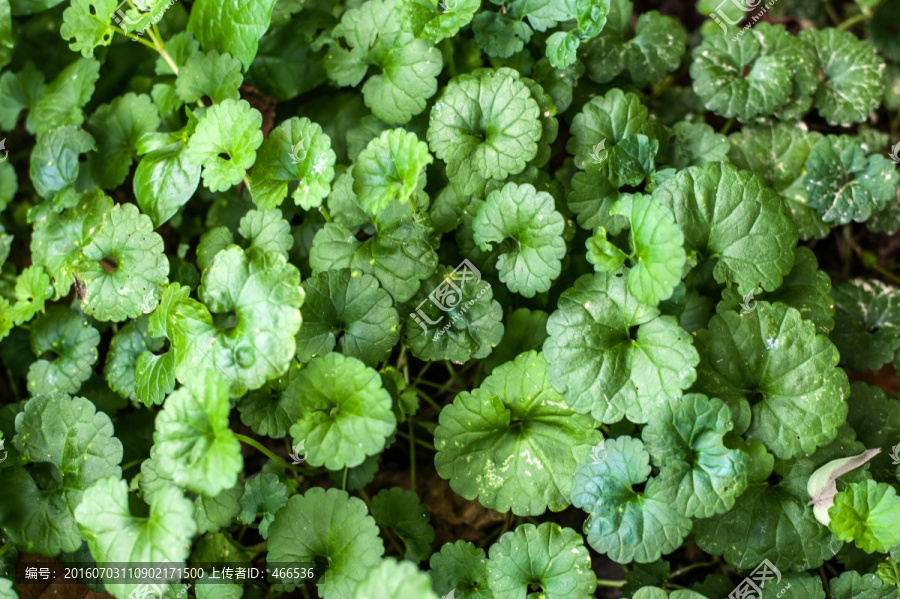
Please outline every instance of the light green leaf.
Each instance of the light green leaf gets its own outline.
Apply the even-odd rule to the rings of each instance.
[[[79,171],[79,156],[95,148],[94,138],[87,132],[75,126],[65,126],[46,132],[39,138],[30,158],[30,177],[36,192],[47,199],[53,199],[57,194],[75,184]]]
[[[608,168],[608,161],[603,161],[602,166],[596,166],[595,156],[603,159],[604,155],[600,150],[611,152],[617,143],[641,132],[647,122],[649,113],[646,107],[642,105],[639,97],[631,93],[624,93],[618,89],[611,89],[605,96],[592,98],[573,119],[571,130],[573,134],[567,143],[566,150],[575,157],[575,165],[588,171]]]
[[[282,218],[282,212],[276,208],[269,210],[249,210],[240,221],[238,233],[250,242],[250,248],[256,248],[266,253],[271,252],[277,252],[287,259],[289,251],[293,245],[294,240],[290,232],[290,224]]]
[[[834,504],[828,511],[831,521],[828,528],[842,541],[852,541],[860,548],[868,553],[877,552],[886,552],[896,545],[900,544],[900,500],[893,487],[887,484],[868,480],[861,483],[851,483],[834,497]]]
[[[831,579],[830,584],[833,599],[896,599],[897,591],[884,583],[874,574],[861,574],[853,570],[843,572],[839,577]]]
[[[451,80],[432,109],[427,136],[429,146],[436,156],[447,163],[447,175],[461,193],[468,195],[482,194],[488,179],[500,180],[523,171],[527,163],[537,155],[538,143],[542,136],[539,106],[525,83],[507,74],[488,70],[481,70],[475,73],[461,75]]]
[[[226,52],[221,54],[212,49],[209,53],[199,52],[188,58],[180,68],[175,83],[175,89],[179,98],[185,103],[193,103],[207,97],[214,103],[220,103],[226,100],[240,100],[240,95],[238,90],[243,80],[240,61]]]
[[[366,505],[359,499],[335,488],[326,490],[320,487],[313,487],[304,494],[291,497],[286,506],[279,511],[269,529],[267,563],[272,564],[303,562],[311,562],[317,558],[326,558],[329,562],[328,569],[318,582],[319,593],[326,599],[351,596],[353,590],[379,562],[384,551],[383,543],[378,534],[378,527],[367,513]]]
[[[124,325],[113,337],[110,343],[105,365],[104,373],[111,389],[123,397],[133,400],[138,400],[135,383],[135,369],[140,356],[146,352],[152,353],[161,349],[164,343],[163,339],[151,337],[147,330],[149,318],[145,317],[140,317]]]
[[[264,140],[260,128],[262,124],[262,115],[245,100],[226,100],[209,108],[200,121],[186,148],[186,156],[193,164],[204,166],[202,175],[205,186],[212,192],[226,191],[238,183],[245,177],[245,172],[256,162],[256,151]],[[246,0],[252,2],[273,0]],[[192,18],[197,13],[196,8],[192,13]]]
[[[297,443],[305,439],[309,463],[314,466],[325,466],[332,470],[356,466],[362,463],[366,456],[378,453],[383,449],[387,438],[396,429],[396,421],[391,409],[391,396],[383,387],[377,372],[356,359],[334,353],[312,359],[288,386],[285,393],[300,415],[289,431]]]
[[[618,563],[627,563],[634,560],[640,563],[650,563],[677,548],[691,529],[691,521],[675,510],[662,491],[659,478],[650,477],[649,455],[640,440],[625,436],[605,441],[606,459],[598,461],[592,458],[582,462],[575,471],[572,493],[572,504],[583,509],[590,515],[584,525],[589,545]],[[646,482],[642,492],[635,491],[632,486]]]
[[[695,379],[695,367],[699,358],[688,333],[679,327],[673,316],[660,316],[657,309],[641,304],[627,292],[625,278],[620,275],[600,273],[593,276],[584,276],[560,296],[558,310],[551,315],[547,324],[548,338],[544,345],[550,378],[555,388],[565,396],[566,403],[578,413],[591,413],[596,419],[609,423],[617,422],[624,416],[633,422],[645,422],[657,403],[668,397],[677,398]]]
[[[126,178],[136,152],[138,141],[144,134],[153,132],[159,127],[160,121],[157,109],[148,95],[129,93],[114,99],[111,103],[100,106],[89,119],[87,129],[97,141],[97,149],[89,155],[92,176],[95,182],[103,189],[113,189],[121,185]]]
[[[460,393],[451,405],[442,409],[439,427],[435,430],[436,464],[438,474],[449,479],[451,488],[466,499],[478,499],[483,506],[503,512],[509,510],[518,515],[539,515],[549,508],[557,512],[568,505],[572,470],[603,437],[594,427],[598,424],[589,416],[576,414],[566,406],[561,396],[551,387],[543,355],[530,351],[499,367],[476,390]]]
[[[228,53],[241,61],[245,70],[249,68],[257,52],[259,40],[269,27],[275,0],[236,0],[235,2],[223,3],[216,0],[197,0],[191,7],[187,30],[195,36],[205,51],[217,50],[221,53]]]
[[[28,371],[28,391],[35,395],[58,391],[74,394],[91,375],[93,366],[98,359],[99,332],[82,316],[77,312],[61,305],[48,306],[45,314],[35,319],[31,325],[31,348],[34,355],[41,358],[32,363]]]
[[[352,597],[356,599],[367,599],[371,597],[414,597],[422,599],[438,599],[438,595],[431,590],[431,579],[412,564],[406,561],[399,562],[393,558],[389,557],[381,561],[377,567],[371,569],[360,583],[356,587]]]
[[[437,77],[441,71],[443,63],[441,54],[429,43],[401,30],[394,2],[389,0],[373,0],[344,12],[340,24],[332,30],[332,39],[343,38],[349,50],[336,43],[331,45],[325,57],[325,67],[329,77],[341,86],[356,85],[365,77],[370,65],[381,71],[369,77],[362,89],[365,103],[377,118],[392,125],[405,123],[425,109],[427,99],[437,91]]]
[[[501,189],[490,193],[485,203],[481,204],[473,222],[475,241],[483,252],[491,251],[491,242],[501,243],[497,265],[500,280],[512,291],[528,297],[548,290],[561,271],[561,260],[565,254],[565,243],[563,239],[564,219],[555,209],[554,200],[550,194],[537,191],[531,184],[519,185],[509,183]]]
[[[532,29],[522,21],[509,14],[484,11],[477,15],[472,22],[472,29],[477,44],[487,55],[496,58],[508,58],[522,51],[525,44],[529,42],[533,34]]]
[[[356,358],[373,367],[387,358],[399,339],[399,318],[389,294],[380,287],[377,280],[372,276],[348,269],[339,269],[322,272],[304,282],[306,297],[303,309],[304,323],[297,336],[298,359],[302,362],[307,362],[315,356],[326,354],[336,349],[346,356]]]
[[[175,483],[194,492],[213,496],[235,485],[243,464],[239,443],[228,426],[228,415],[230,410],[228,386],[224,378],[213,369],[208,369],[168,397],[163,409],[157,418],[154,435],[155,461],[162,474],[173,479]]]
[[[268,539],[268,530],[275,518],[275,514],[288,502],[288,490],[285,484],[281,482],[275,474],[264,472],[246,481],[240,501],[241,511],[238,519],[244,524],[251,524],[256,521],[258,514],[262,513],[262,518],[259,524],[259,533],[264,539]]]
[[[307,210],[319,206],[329,192],[334,173],[335,154],[331,147],[331,140],[322,130],[320,126],[306,118],[293,117],[275,128],[261,146],[251,179],[251,188],[254,202],[261,210],[279,206],[287,194],[291,181],[297,181],[297,187],[292,195],[296,204]]]
[[[753,417],[746,434],[763,442],[778,458],[785,459],[809,453],[833,440],[846,415],[849,386],[846,374],[837,367],[838,352],[825,336],[816,334],[814,323],[802,319],[798,311],[781,303],[771,304],[759,301],[752,319],[735,312],[718,313],[710,322],[708,330],[697,331],[696,342],[701,358],[697,380],[692,390],[726,400],[736,419],[750,407]]]
[[[60,34],[64,39],[73,40],[69,45],[70,49],[76,52],[80,51],[84,57],[89,58],[93,56],[95,48],[99,46],[109,46],[116,30],[111,18],[118,7],[115,0],[73,0],[71,4],[63,13],[63,23],[60,29]]]
[[[469,541],[459,540],[453,543],[445,543],[438,552],[433,554],[430,559],[431,576],[435,590],[445,598],[451,591],[456,599],[492,599],[492,595],[487,585],[486,556],[484,550],[476,547]]]
[[[201,166],[190,161],[187,155],[185,140],[179,139],[169,144],[148,151],[140,161],[135,171],[133,182],[133,190],[138,204],[143,212],[150,217],[154,227],[158,227],[170,219],[194,194],[199,184],[201,175]]]
[[[689,252],[697,252],[700,265],[711,259],[715,260],[713,274],[719,283],[737,283],[739,293],[745,295],[758,284],[770,292],[778,287],[793,264],[793,249],[799,236],[779,197],[752,173],[741,171],[727,163],[716,162],[682,171],[654,191],[653,198],[673,211],[675,219],[685,236],[685,249]]]
[[[418,140],[414,133],[409,133],[401,129],[392,129],[373,139],[359,155],[352,169],[353,191],[356,195],[358,205],[371,216],[376,217],[392,202],[406,203],[410,201],[417,190],[420,174],[427,165],[433,163],[433,157],[429,154],[427,144]]]
[[[163,238],[154,232],[151,220],[132,204],[118,204],[103,216],[103,222],[91,241],[82,250],[85,259],[77,265],[75,274],[85,287],[82,301],[84,311],[100,320],[117,322],[151,312],[158,305],[161,285],[168,283],[169,264],[164,255]],[[112,264],[106,262],[110,257]]]
[[[727,161],[730,144],[725,136],[717,133],[708,125],[704,123],[694,123],[682,121],[674,125],[675,136],[673,137],[669,163],[679,170],[692,166],[701,166],[710,162]],[[735,144],[734,149],[743,148],[739,144]],[[763,171],[761,175],[767,175]],[[742,168],[750,168],[746,166]]]
[[[487,571],[490,589],[495,599],[514,599],[529,591],[532,585],[538,585],[547,599],[557,599],[574,596],[587,597],[592,595],[597,585],[596,576],[591,568],[591,559],[581,536],[570,528],[564,528],[554,523],[545,522],[537,526],[529,523],[520,525],[513,531],[508,532],[490,547],[490,558],[487,563]]]
[[[117,477],[107,477],[99,480],[84,493],[81,503],[75,511],[75,517],[92,555],[97,563],[159,563],[165,560],[176,563],[185,561],[188,555],[192,537],[196,530],[196,525],[192,516],[192,504],[176,486],[168,485],[156,492],[150,502],[149,515],[142,517],[132,515],[129,503],[127,482]],[[134,584],[118,584],[107,578],[106,589],[123,599],[141,585]]]
[[[33,265],[23,270],[17,278],[14,292],[16,301],[9,312],[9,316],[17,326],[30,320],[39,312],[44,310],[45,303],[53,294],[53,289],[50,283],[50,279],[42,267]]]
[[[619,195],[617,190],[604,175],[596,171],[592,170],[587,172],[577,172],[572,179],[572,190],[567,198],[568,208],[577,215],[577,222],[583,229],[592,230],[602,227],[611,235],[616,235],[629,226],[628,219],[622,215],[611,215],[610,212]]]
[[[44,88],[26,121],[26,129],[31,133],[40,136],[49,131],[58,127],[70,125],[79,126],[85,121],[82,109],[88,102],[93,94],[95,84],[99,77],[100,64],[97,60],[86,58],[79,58],[61,71],[57,77]]]
[[[562,70],[574,64],[577,59],[577,52],[580,42],[578,36],[572,31],[567,32],[559,31],[552,34],[547,40],[547,56],[551,64],[554,68]]]
[[[444,2],[440,0],[400,0],[400,6],[406,24],[415,36],[428,40],[435,44],[446,38],[450,38],[456,35],[458,31],[472,20],[474,14],[481,6],[480,0],[460,0]]]

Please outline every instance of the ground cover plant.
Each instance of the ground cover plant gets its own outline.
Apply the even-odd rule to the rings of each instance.
[[[647,1],[607,0],[0,0],[0,598],[62,596],[250,598],[738,598],[885,599],[900,597],[900,253],[900,4],[892,0]],[[197,565],[193,573],[156,584],[89,567],[118,565]],[[269,581],[231,575],[215,585],[205,564],[269,568]],[[72,585],[28,575],[28,566],[81,566]]]

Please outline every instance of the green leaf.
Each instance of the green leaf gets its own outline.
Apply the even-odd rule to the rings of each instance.
[[[45,314],[35,319],[31,325],[31,349],[35,356],[46,357],[33,362],[28,371],[28,391],[35,395],[60,391],[74,394],[91,375],[93,365],[97,362],[100,334],[86,319],[77,312],[64,306],[54,305],[48,307]]]
[[[30,247],[34,263],[43,266],[50,276],[58,298],[67,294],[74,280],[74,270],[82,259],[82,250],[88,243],[104,221],[104,216],[113,206],[112,200],[100,192],[83,196],[78,205],[70,208],[60,214],[51,210],[35,223]]]
[[[653,198],[671,210],[685,237],[685,250],[696,253],[701,264],[710,259],[715,259],[713,275],[719,283],[737,283],[739,293],[743,295],[758,285],[769,291],[776,289],[793,264],[793,250],[798,238],[796,229],[788,217],[781,199],[755,175],[726,163],[717,162],[683,170],[654,191]]]
[[[634,560],[640,563],[650,563],[677,548],[691,529],[691,521],[675,510],[662,491],[659,478],[650,477],[649,455],[640,440],[623,436],[604,443],[607,454],[606,460],[590,459],[582,462],[575,471],[571,496],[573,505],[584,509],[589,515],[584,527],[588,542],[594,549],[620,564]],[[646,481],[643,492],[635,491],[633,487]]]
[[[378,534],[378,527],[367,513],[366,505],[359,499],[335,488],[326,490],[320,487],[313,487],[304,494],[291,497],[285,507],[278,511],[269,529],[267,563],[274,564],[300,562],[312,562],[316,558],[328,558],[329,566],[318,582],[319,591],[323,597],[349,597],[357,584],[365,578],[368,572],[378,564],[384,551],[383,543]]]
[[[105,413],[97,412],[93,404],[85,398],[71,398],[60,391],[33,397],[16,416],[13,442],[21,460],[50,468],[45,471],[29,468],[30,472],[18,465],[6,470],[4,490],[0,490],[0,520],[7,535],[22,550],[47,556],[57,555],[61,551],[74,551],[83,543],[72,514],[81,500],[84,491],[100,478],[121,475],[122,444],[113,436],[113,424]]]
[[[240,95],[238,90],[243,80],[240,61],[228,53],[221,53],[213,50],[208,53],[199,52],[188,58],[178,72],[175,87],[178,97],[185,103],[193,103],[206,97],[214,103],[220,103],[226,100],[240,100]]]
[[[573,31],[565,32],[560,31],[551,35],[547,40],[547,56],[551,64],[554,68],[562,70],[574,64],[577,59],[577,50],[580,44],[578,36]]]
[[[426,143],[419,141],[414,133],[409,133],[401,129],[393,129],[384,132],[378,137],[369,142],[365,149],[359,154],[352,169],[353,191],[356,195],[358,205],[371,216],[376,218],[391,202],[408,203],[417,190],[420,174],[427,165],[433,162]]]
[[[324,64],[329,77],[340,86],[356,85],[364,78],[371,65],[381,72],[370,76],[362,88],[365,103],[376,117],[391,125],[405,123],[425,109],[427,99],[437,91],[437,78],[443,66],[442,55],[429,43],[401,30],[394,2],[386,0],[373,0],[344,12],[339,25],[332,30],[332,39],[343,38],[349,50],[335,43],[330,46]]]
[[[155,227],[159,227],[173,216],[194,194],[200,182],[201,166],[193,163],[188,159],[186,148],[186,133],[193,127],[190,125],[179,133],[177,138],[166,137],[166,144],[146,148],[142,141],[137,152],[144,154],[135,171],[133,182],[133,190],[138,204],[143,212],[150,217]]]
[[[60,29],[60,34],[64,39],[73,40],[69,45],[70,49],[76,52],[80,51],[83,56],[88,58],[93,56],[95,48],[99,46],[109,46],[116,31],[111,18],[118,8],[114,0],[73,0],[72,4],[63,12],[63,23]]]
[[[339,269],[322,272],[304,282],[306,298],[302,312],[304,323],[297,336],[297,357],[302,362],[307,362],[315,356],[328,354],[336,348],[345,356],[357,358],[372,368],[387,358],[399,339],[399,318],[389,294],[381,288],[374,277],[349,269]]]
[[[503,512],[509,510],[518,515],[539,515],[548,508],[557,512],[568,505],[572,471],[603,436],[594,428],[597,424],[590,416],[576,414],[566,406],[561,396],[551,387],[543,355],[530,351],[499,367],[473,392],[462,392],[441,413],[439,427],[435,430],[436,466],[441,477],[449,479],[451,488],[466,499],[478,499],[483,506]]]
[[[143,214],[132,204],[118,204],[104,214],[102,224],[90,242],[81,250],[84,258],[77,266],[75,274],[84,284],[83,310],[99,320],[117,322],[151,312],[158,305],[160,291],[159,286],[168,283],[169,264],[165,257],[162,237],[154,232],[150,218]]]
[[[695,379],[695,367],[699,358],[688,333],[679,327],[673,316],[660,316],[657,309],[641,304],[627,292],[625,278],[620,275],[600,273],[593,276],[585,276],[576,281],[575,286],[562,294],[558,303],[559,309],[550,316],[547,324],[548,338],[544,345],[550,378],[555,388],[565,396],[566,402],[577,413],[590,413],[598,420],[608,423],[618,422],[623,416],[634,422],[646,422],[650,412],[665,397],[678,397]]]
[[[510,183],[499,190],[491,192],[484,203],[480,206],[473,222],[475,241],[483,251],[491,251],[491,242],[503,242],[499,250],[508,249],[499,255],[497,262],[500,280],[512,291],[528,297],[548,290],[561,271],[561,260],[565,254],[565,243],[563,239],[564,219],[555,209],[553,196],[545,192],[539,192],[531,184],[521,185]]]
[[[724,35],[708,35],[695,50],[690,72],[693,82],[693,88],[708,109],[726,118],[736,117],[744,121],[771,114],[789,100],[792,89],[791,59],[796,59],[797,55],[779,52],[783,44],[779,38],[790,35],[784,30],[761,22],[744,36],[728,38]]]
[[[831,523],[828,511],[834,504],[834,498],[838,491],[836,484],[836,479],[864,465],[878,454],[880,449],[869,449],[859,455],[832,460],[811,474],[807,483],[807,492],[812,499],[811,503],[815,515],[818,521],[827,526]]]
[[[79,173],[79,156],[95,148],[94,138],[87,132],[75,126],[65,126],[44,133],[39,139],[31,155],[30,177],[36,191],[44,198],[53,199],[59,192],[74,185]]]
[[[228,415],[230,410],[228,386],[224,378],[211,368],[192,379],[188,384],[170,395],[158,417],[154,434],[155,460],[161,473],[173,479],[175,483],[194,492],[213,496],[235,485],[243,464],[239,443],[228,426]]]
[[[752,420],[746,434],[761,441],[779,458],[786,459],[811,452],[833,440],[846,415],[849,386],[845,372],[837,368],[838,352],[825,336],[816,334],[814,323],[802,319],[798,311],[781,303],[771,304],[759,301],[752,319],[735,312],[722,312],[713,317],[707,330],[697,332],[696,343],[701,357],[697,380],[692,390],[725,399],[735,416],[752,411]]]
[[[254,203],[261,209],[273,208],[281,204],[287,194],[291,181],[298,181],[297,187],[292,195],[296,204],[307,210],[319,206],[329,192],[334,173],[335,154],[331,147],[331,140],[322,130],[320,126],[306,118],[293,117],[275,128],[261,146],[251,179],[251,186]]]
[[[129,503],[127,482],[117,477],[107,477],[99,480],[85,492],[75,514],[80,529],[86,540],[92,556],[98,564],[134,562],[159,563],[165,560],[176,563],[186,561],[196,525],[192,516],[192,504],[177,487],[168,484],[154,494],[150,503],[149,515],[142,517],[132,515]],[[112,578],[105,581],[107,591],[115,593],[119,597],[125,597],[141,585],[114,583]]]
[[[900,439],[900,404],[893,397],[889,398],[882,389],[858,381],[851,384],[847,422],[854,429],[860,442],[867,447],[884,447],[884,452],[870,463],[870,471],[876,480],[889,480],[896,471],[896,466],[891,458],[889,449]]]
[[[508,14],[485,11],[477,15],[472,22],[472,29],[478,46],[489,56],[497,58],[508,58],[522,51],[525,44],[529,42],[533,33],[532,29],[524,22]]]
[[[846,225],[849,221],[862,222],[870,218],[873,213],[883,210],[889,202],[896,201],[900,178],[893,163],[880,155],[874,154],[867,157],[865,149],[853,138],[846,136],[828,136],[819,140],[811,150],[804,165],[809,174],[805,184],[809,197],[809,205],[818,212],[823,221]]]
[[[428,40],[435,44],[447,38],[451,38],[457,34],[459,30],[471,21],[474,14],[481,6],[480,0],[458,0],[454,2],[442,2],[438,0],[400,0],[400,6],[405,23],[416,37]]]
[[[429,521],[429,511],[419,500],[418,496],[415,492],[404,490],[398,487],[394,487],[390,489],[384,489],[371,499],[371,513],[376,522],[381,526],[389,527],[394,530],[403,542],[406,548],[404,559],[417,564],[431,556],[431,544],[434,539],[434,530]]]
[[[94,92],[94,86],[99,77],[100,64],[96,59],[80,58],[63,69],[55,79],[46,86],[27,118],[26,129],[31,133],[40,136],[49,131],[58,127],[70,125],[79,126],[84,122],[84,114],[82,108],[87,104]]]
[[[863,574],[853,571],[845,571],[839,577],[831,579],[830,586],[833,599],[894,599],[897,595],[896,590],[885,584],[874,574]]]
[[[835,307],[835,325],[830,337],[839,350],[842,364],[857,372],[876,370],[891,360],[900,343],[900,292],[894,287],[875,279],[861,279],[857,278],[838,284],[831,292]]]
[[[30,320],[39,312],[44,310],[45,303],[53,294],[53,289],[50,283],[50,279],[41,266],[30,266],[22,271],[16,280],[15,293],[16,302],[9,311],[9,316],[17,326]]]
[[[241,399],[238,405],[242,422],[247,426],[251,427],[255,433],[276,438],[284,437],[291,426],[299,416],[298,405],[283,391],[299,371],[299,367],[291,367],[286,374],[268,382],[259,389],[251,391]]]
[[[0,130],[9,131],[14,130],[22,109],[33,110],[42,96],[45,88],[44,74],[36,68],[33,62],[27,60],[21,70],[17,74],[10,71],[5,72],[0,78],[0,97],[3,101],[0,105]]]
[[[163,339],[151,337],[148,331],[148,317],[141,317],[129,322],[116,333],[110,343],[105,365],[104,373],[111,389],[123,397],[133,400],[138,400],[135,381],[135,369],[140,356],[146,352],[155,352],[161,349],[164,343]]]
[[[486,564],[490,590],[496,599],[512,599],[528,592],[532,584],[539,586],[548,599],[571,596],[591,597],[597,585],[596,576],[591,568],[591,559],[581,536],[573,530],[546,521],[538,526],[528,523],[520,525],[515,530],[506,533],[490,547],[490,558]]]
[[[828,528],[842,541],[852,541],[860,548],[868,553],[877,552],[886,552],[894,546],[900,544],[900,499],[891,485],[868,480],[861,483],[851,483],[834,497],[834,504],[828,511],[831,521]]]
[[[475,73],[461,75],[451,80],[432,109],[427,135],[429,146],[436,156],[447,163],[447,175],[462,194],[482,194],[488,179],[500,180],[523,171],[527,163],[537,155],[538,143],[542,136],[539,106],[525,83],[507,74],[488,70],[481,70]]]
[[[148,95],[129,93],[114,99],[111,103],[100,106],[89,119],[87,129],[97,141],[96,151],[90,154],[91,173],[96,183],[103,189],[113,189],[122,184],[127,175],[137,148],[138,141],[143,135],[154,131],[159,127],[160,121],[157,109]]]
[[[5,67],[9,62],[12,56],[15,45],[12,29],[11,9],[8,0],[0,3],[0,67]]]
[[[632,93],[624,93],[618,89],[611,89],[605,96],[592,98],[573,119],[571,129],[573,135],[567,143],[566,150],[575,157],[575,166],[590,171],[609,167],[605,165],[597,167],[587,165],[597,163],[593,157],[598,155],[599,150],[604,149],[611,152],[617,143],[642,132],[648,120],[649,111],[642,104],[639,97]]]
[[[603,228],[611,235],[616,235],[629,226],[628,219],[622,215],[611,215],[610,212],[619,195],[615,186],[602,174],[593,170],[586,172],[577,172],[572,179],[572,190],[567,199],[568,208],[577,215],[577,222],[583,229],[592,230]]]
[[[433,554],[430,559],[431,575],[435,591],[445,597],[452,591],[455,598],[462,599],[492,599],[492,595],[487,585],[486,556],[484,550],[476,547],[469,541],[459,540],[453,543],[445,543],[438,552]]]
[[[200,121],[186,148],[186,156],[193,164],[204,166],[202,175],[205,186],[212,192],[226,191],[238,183],[245,177],[245,172],[256,162],[256,151],[264,140],[260,128],[262,124],[262,115],[245,100],[226,100],[209,108]],[[244,0],[249,2],[273,0]],[[196,8],[192,13],[192,18],[197,13]]]
[[[692,166],[701,166],[710,162],[728,161],[729,146],[727,137],[717,133],[707,124],[683,121],[676,123],[673,127],[675,134],[672,140],[671,156],[669,161],[676,169],[682,169]],[[742,148],[742,146],[735,144],[734,148]]]
[[[258,530],[263,539],[267,539],[269,527],[275,518],[275,514],[288,502],[288,490],[285,484],[281,482],[275,474],[264,472],[246,481],[240,501],[241,509],[238,519],[244,524],[251,524],[256,521],[258,514],[263,513]]]
[[[407,321],[406,333],[408,346],[416,357],[427,361],[447,360],[463,363],[473,359],[482,359],[489,355],[502,338],[504,330],[502,319],[502,306],[493,298],[493,289],[489,282],[482,281],[479,273],[476,281],[466,282],[477,277],[465,262],[455,269],[440,265],[434,275],[424,281],[419,292],[412,302],[416,306]]]
[[[659,478],[662,492],[669,498],[680,513],[689,517],[707,517],[728,511],[746,488],[749,465],[748,457],[739,450],[729,449],[724,445],[724,437],[733,427],[730,410],[721,400],[698,394],[687,394],[679,400],[662,403],[659,408],[651,413],[648,424],[642,431],[642,437],[655,465],[660,468]]]
[[[432,584],[431,579],[412,564],[406,561],[399,562],[393,558],[382,559],[379,565],[371,569],[364,578],[356,587],[352,598],[357,599],[367,599],[371,597],[415,597],[423,599],[439,599],[437,595],[431,589]]]
[[[241,61],[245,70],[249,68],[257,52],[259,40],[269,27],[275,0],[239,0],[232,3],[222,3],[215,0],[197,0],[191,7],[187,30],[195,36],[205,51],[216,50],[221,53],[228,53]]]
[[[884,92],[884,74],[885,64],[871,45],[857,38],[853,33],[832,28],[803,30],[798,37],[810,46],[817,62],[818,74],[821,81],[815,97],[815,104],[819,114],[832,125],[838,125],[864,121],[879,104]]]
[[[290,232],[290,224],[282,218],[282,212],[276,208],[269,210],[249,210],[241,220],[238,230],[239,234],[250,242],[250,248],[256,248],[266,253],[275,252],[280,254],[287,259],[289,251],[293,245],[294,240]]]
[[[680,281],[686,258],[683,246],[684,238],[680,230],[675,224],[671,213],[649,196],[640,194],[624,194],[612,207],[611,214],[625,216],[631,224],[630,233],[631,253],[629,257],[632,265],[627,274],[628,292],[642,303],[653,306],[671,297],[675,287]]]
[[[387,438],[396,429],[396,421],[391,409],[391,396],[383,387],[377,372],[356,359],[335,353],[312,359],[288,386],[285,393],[300,415],[290,430],[290,434],[297,442],[306,440],[309,463],[314,466],[325,466],[332,470],[356,466],[362,463],[366,456],[378,453],[383,449]]]
[[[373,237],[361,242],[345,227],[336,223],[327,223],[315,236],[309,258],[313,274],[335,269],[348,268],[375,276],[383,288],[398,302],[409,301],[421,287],[421,282],[432,274],[437,266],[437,256],[428,238],[429,228],[421,222],[402,218],[396,218],[380,223]]]

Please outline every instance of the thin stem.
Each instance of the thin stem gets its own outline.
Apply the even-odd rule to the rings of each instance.
[[[847,224],[842,227],[843,248],[842,246],[843,270],[844,278],[849,278],[852,255],[853,240],[852,239],[852,230],[851,225]]]
[[[427,442],[419,438],[415,438],[414,441],[417,444],[430,451],[435,452],[437,451],[435,447]],[[398,435],[404,439],[409,440],[411,439],[408,434],[398,429],[394,432]]]
[[[324,206],[320,206],[319,209],[320,214],[321,214],[327,223],[331,223],[333,221],[332,220],[328,212]]]
[[[597,585],[601,587],[616,588],[620,588],[624,586],[627,581],[623,580],[609,580],[597,579]]]
[[[720,132],[720,134],[725,135],[728,133],[735,121],[735,117],[733,117],[727,121]]]
[[[6,368],[6,371],[9,383],[15,399],[16,401],[20,401],[20,397],[16,382],[10,368]]]
[[[832,596],[830,592],[830,588],[828,578],[825,573],[823,567],[820,566],[819,570],[819,574],[823,582],[823,586],[826,594],[826,599],[832,599]]]
[[[0,548],[0,557],[2,557],[6,552],[15,547],[14,543],[12,541],[8,541],[1,547]]]
[[[342,490],[346,491],[346,489],[348,474],[349,469],[345,466],[343,473]]]
[[[414,391],[437,411],[441,411],[441,407],[429,396],[420,389],[414,387]]]
[[[152,29],[147,31],[152,43],[148,43],[141,39],[138,39],[159,53],[177,76],[179,73],[179,69],[172,58],[167,52],[161,39],[162,38],[157,36]]]
[[[409,440],[410,462],[410,483],[411,491],[416,492],[416,469],[415,440],[413,421],[412,417],[408,418]]]
[[[825,8],[827,13],[834,24],[836,25],[840,23],[840,18],[836,11],[830,4],[831,3],[826,3]]]
[[[141,457],[140,459],[136,459],[129,462],[123,465],[122,466],[122,470],[123,472],[128,470],[134,467],[135,466],[139,465],[144,461]]]
[[[255,448],[265,455],[270,459],[285,468],[299,472],[304,471],[295,465],[289,463],[282,458],[274,454],[268,449],[255,440],[239,433],[234,433],[235,437],[240,441]]]
[[[835,28],[842,31],[848,29],[861,22],[865,21],[869,19],[869,15],[863,13],[854,16],[847,19],[841,23]]]
[[[448,360],[444,360],[444,363],[448,371],[454,382],[460,390],[464,390],[465,386],[464,382],[459,378],[452,365]]]
[[[455,62],[454,57],[454,48],[450,37],[445,38],[445,48],[450,77],[453,78],[456,74]]]
[[[412,386],[416,386],[423,377],[433,363],[429,361],[425,363],[424,367],[422,368],[414,381],[413,380]]]
[[[693,570],[700,568],[712,566],[718,562],[716,560],[712,560],[707,562],[699,563],[692,564],[679,569],[669,575],[669,581],[673,578]]]

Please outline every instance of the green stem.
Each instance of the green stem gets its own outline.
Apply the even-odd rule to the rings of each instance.
[[[343,473],[342,490],[346,491],[346,489],[348,474],[349,469],[345,466]]]
[[[6,552],[15,547],[14,543],[12,541],[8,541],[1,547],[0,548],[0,557],[2,557]]]
[[[416,466],[415,443],[415,436],[412,416],[408,419],[409,439],[410,463],[410,486],[412,491],[416,494]]]
[[[601,587],[616,588],[620,588],[624,586],[627,581],[623,580],[609,580],[597,579],[597,585]]]
[[[139,465],[145,460],[141,459],[135,459],[123,465],[122,466],[122,471],[124,472],[132,468],[137,465]]]
[[[147,31],[152,43],[149,43],[140,38],[137,39],[160,54],[175,74],[178,75],[179,69],[175,62],[166,50],[162,41],[161,36],[159,37],[155,34],[153,28]]]
[[[826,594],[826,599],[832,599],[832,594],[831,596],[830,589],[828,579],[824,571],[823,567],[820,567],[818,571],[821,578],[823,582],[823,586]]]
[[[331,223],[333,221],[332,220],[328,212],[324,206],[320,206],[319,209],[320,214],[321,214],[327,223]]]
[[[866,13],[861,13],[847,19],[838,25],[836,29],[843,31],[852,27],[860,22],[867,21],[870,17]]]
[[[728,133],[735,121],[735,117],[733,117],[727,121],[720,132],[720,134],[725,135]]]
[[[849,278],[853,247],[852,234],[852,230],[851,225],[847,224],[842,227],[843,248],[842,246],[843,270],[844,278]]]
[[[712,566],[718,562],[715,559],[710,561],[701,563],[696,563],[679,569],[669,575],[669,581],[673,578],[681,575],[690,571],[700,568]]]
[[[304,471],[295,465],[289,463],[282,458],[274,454],[268,449],[255,440],[239,433],[234,433],[235,437],[240,441],[255,448],[272,460],[284,468],[299,472]]]
[[[430,451],[435,452],[437,451],[434,446],[419,438],[415,438],[414,441],[417,444]],[[394,432],[398,435],[404,439],[409,440],[411,439],[408,434],[398,429]]]
[[[464,390],[466,386],[463,381],[459,378],[452,365],[448,360],[444,360],[444,363],[451,377],[459,390]]]
[[[825,10],[832,22],[836,25],[840,23],[840,19],[837,13],[830,3],[825,3]]]
[[[445,38],[445,48],[450,77],[452,78],[456,76],[455,62],[454,57],[454,48],[450,37],[447,38]]]
[[[428,403],[436,410],[440,412],[441,408],[431,397],[426,394],[420,389],[414,388],[415,392]]]
[[[18,401],[20,400],[19,392],[13,375],[10,369],[6,367],[6,371],[11,390],[12,390],[15,400]]]

